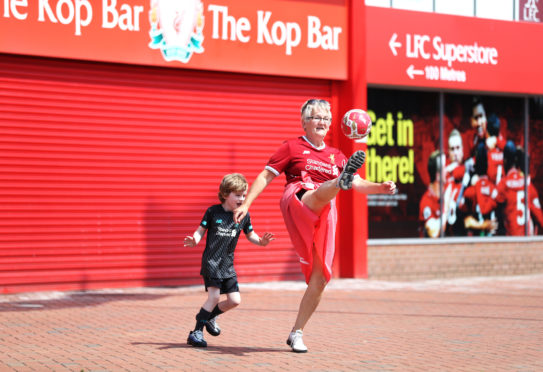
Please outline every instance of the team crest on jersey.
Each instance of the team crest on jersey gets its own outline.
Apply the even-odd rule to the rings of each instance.
[[[427,206],[423,209],[423,217],[425,220],[431,217],[432,213],[431,208]]]
[[[149,15],[151,27],[149,33],[151,40],[148,46],[152,49],[160,49],[160,50],[165,61],[179,61],[183,63],[188,63],[194,53],[203,53],[203,29],[204,25],[203,4],[200,0],[150,0],[150,8]]]
[[[335,156],[334,154],[330,154],[330,162],[333,164],[335,164]]]

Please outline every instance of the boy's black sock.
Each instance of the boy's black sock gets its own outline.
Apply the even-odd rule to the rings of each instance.
[[[212,311],[209,318],[210,319],[214,318],[214,317],[223,313],[224,313],[224,312],[220,310],[218,305],[218,303]]]
[[[206,310],[203,308],[201,308],[199,313],[196,316],[196,320],[195,331],[198,330],[202,331],[205,324],[210,317],[211,313]]]

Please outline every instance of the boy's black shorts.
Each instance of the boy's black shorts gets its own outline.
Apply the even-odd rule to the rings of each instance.
[[[226,294],[235,292],[239,292],[239,288],[237,278],[237,276],[232,277],[223,279],[219,278],[210,278],[204,276],[205,289],[208,291],[208,287],[215,287],[220,289],[220,294]]]

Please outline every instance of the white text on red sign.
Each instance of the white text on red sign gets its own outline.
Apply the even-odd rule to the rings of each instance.
[[[444,42],[440,36],[429,37],[429,35],[415,34],[405,34],[405,42],[403,43],[398,40],[398,34],[394,33],[389,41],[389,46],[394,56],[398,56],[398,50],[405,45],[405,56],[409,58],[440,61],[445,61],[450,68],[454,62],[462,63],[498,65],[498,50],[493,47],[482,46],[475,42],[471,44],[465,44]]]
[[[284,22],[280,20],[276,20],[272,21],[272,12],[259,10],[257,13],[257,43],[280,46],[285,46],[285,55],[292,55],[292,49],[300,44],[302,36],[302,30],[300,26],[297,22]],[[248,18],[244,17],[236,18],[228,13],[228,6],[209,5],[208,9],[212,14],[212,21],[213,27],[212,38],[246,43],[250,41],[251,24]],[[320,48],[324,50],[339,50],[339,36],[342,32],[342,27],[332,27],[328,25],[322,25],[321,21],[318,17],[309,15],[307,18],[308,23],[307,34],[307,48],[311,49]]]
[[[38,10],[38,21],[64,25],[72,24],[75,29],[74,33],[77,37],[82,35],[82,29],[90,25],[95,14],[92,4],[89,0],[39,0],[37,4]],[[285,47],[285,55],[292,55],[293,48],[300,45],[302,38],[302,28],[298,22],[286,22],[280,19],[273,19],[271,11],[257,10],[256,43]],[[235,17],[230,14],[227,6],[209,4],[208,9],[212,16],[212,38],[246,43],[251,40],[252,25],[247,17]],[[144,10],[143,6],[131,6],[116,0],[102,0],[102,28],[107,29],[118,28],[123,31],[140,31],[141,19]],[[339,50],[339,38],[343,31],[341,27],[324,24],[318,16],[308,15],[307,20],[306,48],[311,49],[318,49],[334,51]],[[28,16],[29,0],[0,0],[0,4],[3,8],[2,17],[7,18],[14,18],[24,22]]]

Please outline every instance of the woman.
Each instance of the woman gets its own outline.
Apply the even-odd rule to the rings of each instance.
[[[361,151],[355,152],[349,159],[340,151],[325,144],[324,139],[330,128],[331,120],[330,103],[324,100],[311,99],[304,103],[301,110],[301,122],[305,135],[297,138],[285,141],[271,158],[263,171],[258,175],[250,189],[244,203],[234,211],[234,221],[242,221],[252,203],[274,178],[284,171],[287,183],[280,204],[281,209],[290,237],[300,259],[301,266],[308,286],[301,301],[296,321],[287,341],[294,352],[308,352],[302,340],[303,329],[319,303],[324,289],[331,276],[331,269],[335,248],[335,235],[337,216],[335,197],[341,189],[346,190],[353,188],[356,192],[367,193],[394,193],[396,189],[394,182],[375,183],[364,180],[355,174],[364,163],[365,153]]]

